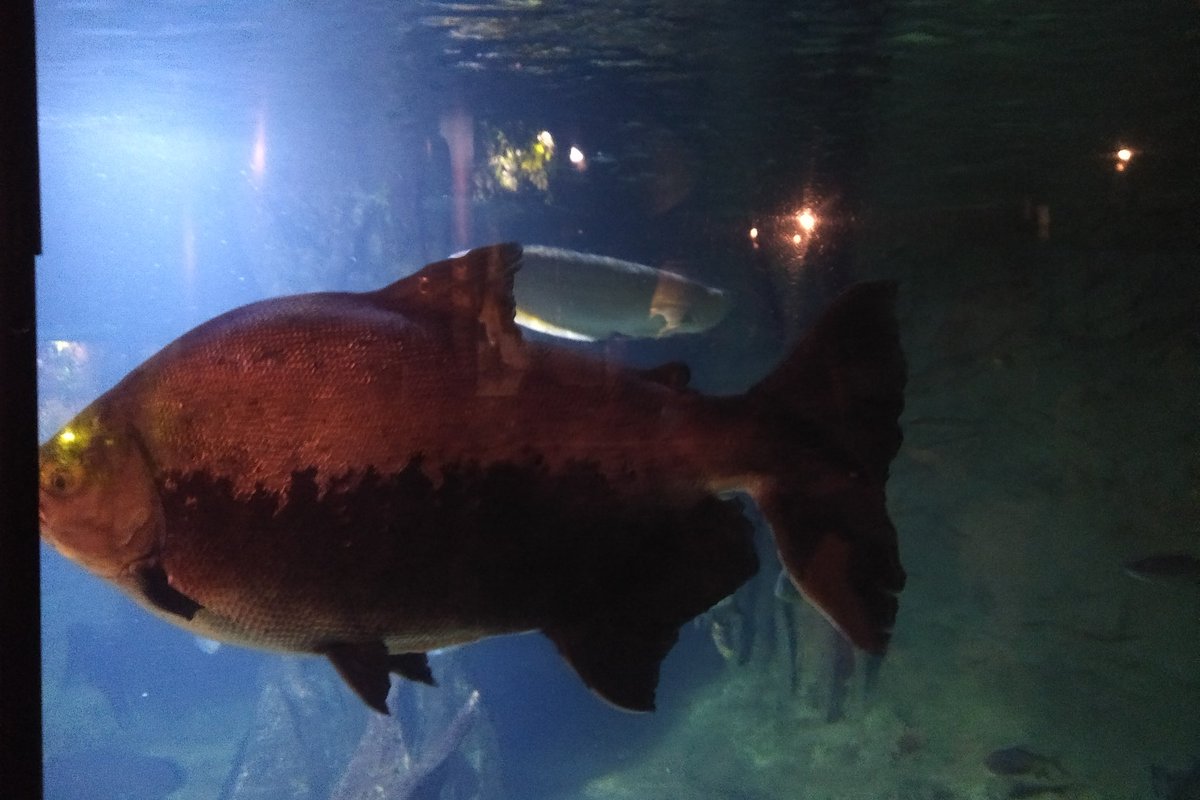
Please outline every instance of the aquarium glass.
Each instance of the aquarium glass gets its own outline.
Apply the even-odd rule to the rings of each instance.
[[[854,648],[785,577],[762,508],[740,495],[760,566],[752,579],[683,626],[662,666],[653,713],[629,713],[597,697],[542,634],[501,636],[429,653],[435,686],[395,677],[388,717],[369,710],[324,658],[247,648],[172,626],[46,545],[42,549],[43,702],[46,797],[65,800],[638,799],[969,800],[1023,798],[1196,800],[1200,791],[1200,8],[1192,0],[991,2],[924,0],[569,0],[252,2],[44,0],[36,5],[44,247],[37,266],[40,440],[174,339],[231,308],[285,294],[374,291],[467,248],[517,241],[558,265],[547,273],[516,274],[515,307],[551,324],[521,337],[603,362],[617,381],[627,365],[668,392],[739,397],[772,374],[842,292],[864,281],[892,281],[907,374],[900,444],[885,489],[907,579],[885,656]],[[768,442],[740,428],[664,471],[732,453],[778,453],[825,475],[820,453],[855,451],[832,420],[804,413]],[[787,388],[790,397],[836,396],[852,375],[817,367]],[[623,578],[610,576],[613,609],[622,608]]]

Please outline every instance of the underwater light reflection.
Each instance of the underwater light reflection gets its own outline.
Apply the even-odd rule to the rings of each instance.
[[[775,213],[751,222],[747,235],[754,250],[772,243],[787,250],[789,258],[804,259],[811,247],[818,245],[822,238],[820,230],[835,222],[837,218],[829,211],[832,201],[815,198],[810,190],[806,189],[804,201],[797,210],[794,206],[785,211],[781,209]]]
[[[266,125],[265,114],[260,113],[257,121],[250,164],[251,177],[255,187],[260,189],[265,176],[266,166]]]
[[[1122,146],[1113,153],[1114,167],[1117,172],[1124,172],[1129,166],[1137,152],[1133,149],[1125,146]]]

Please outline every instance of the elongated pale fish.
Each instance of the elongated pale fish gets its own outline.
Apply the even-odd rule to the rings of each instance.
[[[725,293],[670,271],[605,256],[537,245],[525,246],[522,270],[516,281],[516,322],[523,327],[568,339],[595,341],[615,336],[638,338],[657,338],[676,334],[699,333],[712,328],[724,318],[728,310]]]
[[[512,288],[522,248],[506,243],[469,251],[375,292],[310,294],[263,301],[230,311],[188,332],[143,363],[44,444],[41,453],[41,532],[55,548],[166,619],[210,639],[326,655],[365,702],[384,712],[389,671],[433,683],[425,652],[494,635],[541,630],[592,689],[619,707],[652,709],[660,664],[684,623],[735,590],[758,568],[749,524],[728,492],[743,489],[763,509],[791,579],[858,646],[881,653],[888,642],[904,577],[883,494],[889,465],[898,448],[904,374],[889,284],[859,284],[840,298],[776,371],[741,397],[706,397],[680,385],[677,368],[637,372],[599,363],[564,349],[525,342],[515,324]]]

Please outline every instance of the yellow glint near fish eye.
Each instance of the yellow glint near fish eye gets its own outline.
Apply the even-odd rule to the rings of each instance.
[[[77,452],[89,445],[92,439],[91,431],[86,428],[72,427],[66,427],[58,433],[54,440],[57,445],[64,451]]]

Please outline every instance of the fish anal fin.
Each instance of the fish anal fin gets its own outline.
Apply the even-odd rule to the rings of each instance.
[[[640,635],[610,628],[606,630],[579,624],[544,630],[545,634],[553,641],[560,653],[593,692],[616,707],[635,712],[649,712],[655,709],[655,695],[662,660],[677,640],[677,630]]]
[[[170,585],[169,577],[161,565],[156,562],[149,562],[135,568],[133,572],[136,590],[144,600],[165,613],[190,621],[204,607],[199,603]]]
[[[871,653],[883,653],[887,648],[898,609],[898,595],[906,580],[900,563],[896,532],[887,516],[882,488],[862,481],[854,475],[839,475],[837,467],[830,465],[823,479],[793,483],[785,490],[774,486],[756,498],[774,533],[780,559],[798,590],[855,645]]]
[[[752,528],[740,502],[706,495],[689,504],[665,506],[656,493],[622,496],[619,504],[609,492],[590,498],[581,487],[570,502],[584,501],[589,513],[577,522],[579,538],[563,549],[567,575],[577,576],[560,584],[536,615],[539,626],[588,687],[616,707],[639,712],[653,710],[661,662],[678,639],[680,628],[738,589],[759,569]]]

